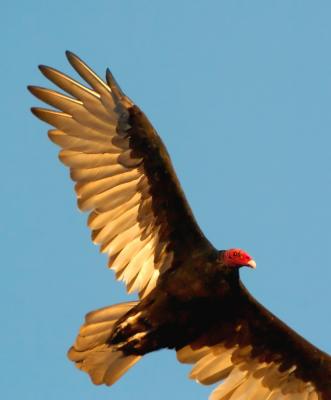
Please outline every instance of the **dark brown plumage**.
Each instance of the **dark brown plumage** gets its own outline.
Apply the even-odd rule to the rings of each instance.
[[[72,97],[39,87],[28,87],[34,95],[60,111],[32,108],[34,115],[57,128],[49,132],[50,139],[61,147],[60,160],[70,168],[71,177],[75,182],[79,208],[90,213],[88,224],[92,231],[92,238],[109,257],[109,265],[126,284],[129,292],[139,291],[140,301],[116,305],[89,313],[69,354],[69,358],[81,369],[88,372],[94,384],[113,384],[146,353],[162,348],[176,349],[179,361],[195,364],[190,377],[201,383],[210,384],[224,380],[211,395],[210,400],[238,400],[242,399],[275,400],[331,400],[331,359],[293,331],[256,301],[243,286],[239,278],[239,268],[245,265],[254,267],[255,263],[248,254],[237,248],[218,252],[204,236],[197,224],[183,193],[164,145],[147,118],[133,102],[125,96],[107,69],[106,84],[76,56],[68,52],[68,60],[92,89],[86,87],[50,67],[40,67],[43,74]]]

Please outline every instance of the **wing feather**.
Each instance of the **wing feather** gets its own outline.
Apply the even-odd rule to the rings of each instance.
[[[100,179],[109,177],[128,172],[129,169],[119,164],[113,165],[106,165],[95,167],[77,167],[71,168],[71,176],[72,180],[81,183],[88,182],[92,181],[93,182]]]
[[[126,283],[129,291],[139,291],[142,298],[154,288],[160,275],[167,269],[175,266],[194,248],[200,247],[206,251],[215,251],[197,225],[180,186],[163,143],[146,117],[139,109],[121,90],[110,71],[106,71],[106,83],[101,79],[84,62],[71,52],[66,52],[67,57],[71,65],[84,80],[87,85],[82,84],[56,69],[45,66],[39,66],[43,75],[66,93],[31,85],[29,89],[33,95],[55,109],[32,108],[32,112],[40,119],[54,126],[49,132],[50,139],[61,148],[59,155],[60,160],[70,168],[70,176],[76,182],[75,189],[77,195],[79,208],[83,211],[90,211],[88,224],[92,231],[92,240],[100,246],[100,250],[109,254],[109,267],[115,271],[118,278]]]
[[[76,183],[75,190],[78,197],[88,197],[93,194],[97,194],[120,185],[135,181],[140,178],[140,173],[136,169],[132,169],[127,172],[115,176],[110,176],[93,181],[89,182]]]
[[[82,153],[90,153],[92,154],[106,152],[109,147],[109,143],[105,141],[96,140],[95,137],[92,141],[90,138],[79,138],[75,136],[68,135],[63,132],[59,130],[50,130],[48,134],[51,141],[64,149],[70,150]],[[119,155],[120,150],[115,148],[109,153],[113,153]]]
[[[331,396],[331,360],[329,356],[319,350],[288,327],[257,302],[240,283],[239,291],[231,298],[233,306],[221,313],[201,337],[177,351],[177,359],[182,362],[195,364],[190,374],[190,378],[207,385],[223,381],[211,394],[210,400],[318,400],[329,400]]]

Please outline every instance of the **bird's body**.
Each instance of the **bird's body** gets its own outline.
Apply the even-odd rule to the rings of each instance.
[[[208,258],[204,255],[197,255],[176,269],[166,271],[162,276],[159,283],[148,296],[119,320],[116,324],[108,342],[115,345],[128,354],[142,354],[162,348],[179,349],[197,338],[207,329],[219,319],[220,315],[228,313],[235,304],[234,300],[240,290],[238,270],[228,269],[219,261],[217,254],[210,254]]]
[[[70,168],[70,176],[76,183],[75,187],[79,209],[90,212],[88,224],[92,231],[92,239],[109,257],[109,267],[115,271],[117,278],[124,281],[129,292],[139,292],[139,300],[107,307],[89,313],[68,356],[82,370],[88,373],[95,384],[112,385],[146,353],[163,348],[176,349],[178,361],[195,364],[189,377],[203,384],[222,382],[212,393],[210,400],[331,400],[331,358],[301,337],[256,301],[242,284],[239,277],[239,268],[243,266],[255,267],[255,262],[247,253],[239,249],[217,251],[202,233],[185,198],[164,145],[151,124],[142,112],[121,90],[108,69],[105,83],[74,54],[68,52],[67,56],[73,67],[90,86],[85,86],[53,68],[40,66],[44,75],[70,96],[39,87],[28,87],[36,97],[61,111],[37,108],[32,110],[35,115],[56,128],[49,131],[49,138],[62,148],[59,159]]]

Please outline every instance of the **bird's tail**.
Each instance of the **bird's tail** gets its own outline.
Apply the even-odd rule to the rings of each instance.
[[[131,367],[142,357],[138,355],[125,355],[122,351],[117,349],[109,343],[109,339],[116,321],[132,309],[139,302],[131,302],[119,304],[93,311],[86,315],[85,322],[81,327],[74,345],[69,349],[68,356],[70,360],[75,362],[77,367],[89,374],[94,384],[105,384],[110,386],[114,383]]]

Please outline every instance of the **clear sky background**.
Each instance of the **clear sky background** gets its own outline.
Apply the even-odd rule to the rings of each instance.
[[[48,64],[71,74],[64,55],[66,48],[74,51],[101,75],[109,65],[124,90],[147,114],[166,143],[183,187],[199,223],[209,239],[219,248],[238,246],[248,250],[257,261],[257,271],[242,270],[242,279],[254,295],[284,321],[325,351],[331,352],[330,282],[331,278],[331,178],[331,2],[298,0],[260,1],[191,1],[108,0],[104,1],[29,1],[2,1],[0,14],[1,88],[1,255],[2,275],[0,280],[1,312],[1,395],[3,399],[45,400],[204,399],[211,390],[185,379],[189,368],[177,363],[173,352],[163,351],[147,356],[112,388],[96,387],[66,359],[66,351],[73,341],[86,312],[127,299],[123,285],[115,281],[112,272],[106,269],[106,259],[90,241],[85,216],[78,212],[68,172],[57,160],[57,149],[46,137],[47,126],[29,114],[30,106],[40,104],[26,90],[26,84],[49,85],[36,68],[39,63]]]

